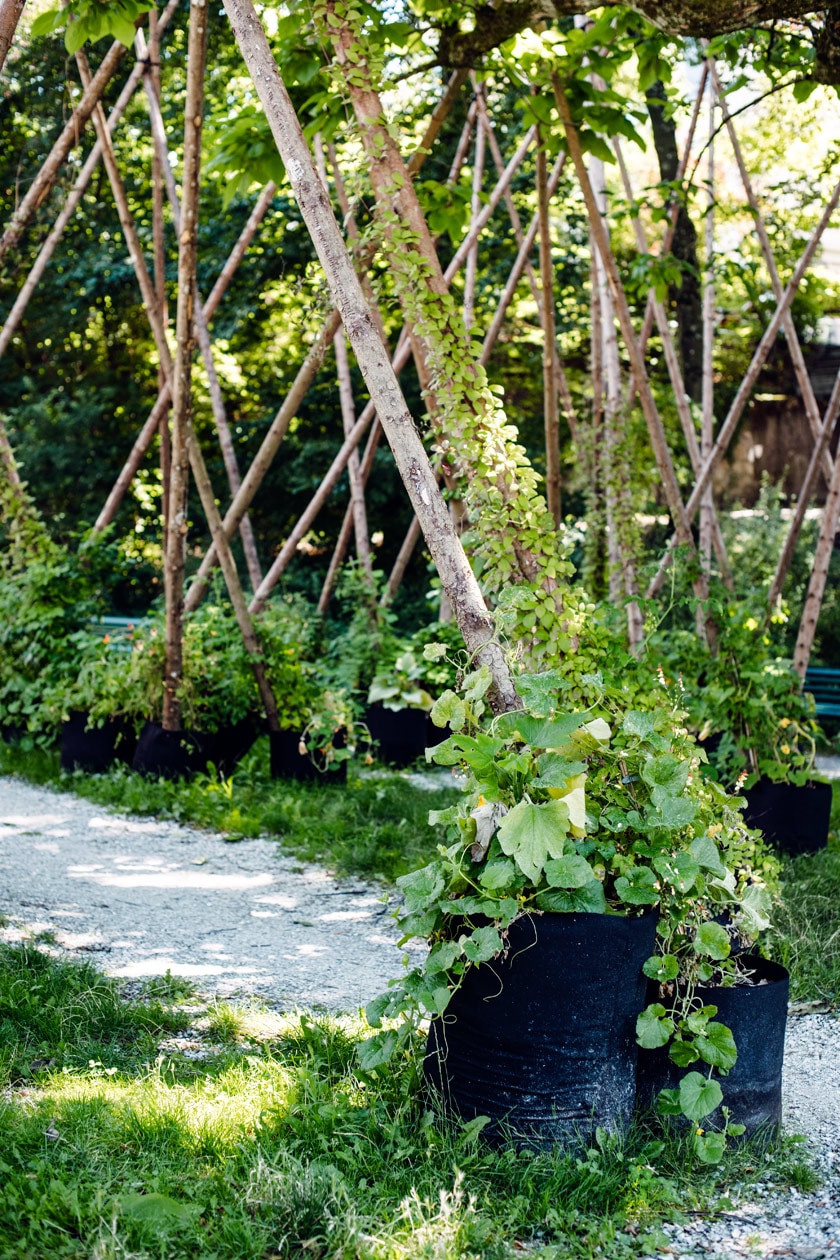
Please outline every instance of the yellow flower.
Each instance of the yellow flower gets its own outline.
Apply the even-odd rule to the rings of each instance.
[[[780,727],[787,728],[791,723],[791,719],[787,718],[782,718],[779,722]]]
[[[785,755],[789,755],[791,751],[789,744],[781,744],[781,750]]]
[[[747,630],[754,631],[760,627],[758,622],[755,618],[751,617],[745,621],[744,626]]]

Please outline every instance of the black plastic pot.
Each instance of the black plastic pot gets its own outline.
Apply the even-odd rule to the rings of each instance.
[[[270,746],[270,770],[272,778],[287,778],[305,782],[334,783],[345,783],[347,776],[347,762],[343,761],[337,764],[334,769],[321,770],[313,762],[308,752],[300,753],[301,736],[298,731],[282,730],[269,732]],[[335,747],[341,747],[341,731],[334,738]]]
[[[238,763],[252,747],[261,732],[261,725],[258,719],[251,716],[240,721],[223,727],[211,735],[200,735],[196,737],[205,765],[212,763],[223,777],[228,777],[233,771]]]
[[[378,756],[383,762],[398,767],[404,767],[413,764],[418,758],[423,756],[427,743],[428,716],[425,710],[406,708],[394,711],[377,704],[366,709],[364,720],[373,741],[378,747]]]
[[[109,719],[101,726],[88,728],[88,713],[83,711],[73,711],[62,726],[60,764],[64,771],[82,770],[88,773],[105,773],[117,760],[130,765],[137,745],[137,737],[132,725],[120,719]]]
[[[11,723],[0,723],[0,740],[9,744],[15,744],[21,739],[24,733],[24,728]]]
[[[646,984],[640,967],[653,952],[656,914],[632,920],[618,915],[576,914],[529,915],[511,924],[508,950],[504,959],[469,969],[444,1015],[430,1026],[424,1070],[427,1083],[436,1091],[445,1109],[467,1120],[479,1116],[491,1117],[484,1134],[494,1140],[509,1136],[527,1145],[542,1146],[588,1138],[597,1125],[614,1131],[629,1119],[634,1105],[636,1060],[635,1021],[644,1004]]]
[[[747,1137],[761,1130],[769,1134],[777,1128],[781,1119],[781,1083],[790,976],[783,966],[752,955],[744,955],[740,961],[753,972],[758,983],[729,987],[697,987],[696,997],[699,1004],[717,1006],[716,1019],[732,1030],[738,1054],[734,1067],[719,1082],[723,1091],[723,1105],[729,1108],[733,1122],[745,1125]],[[677,1087],[681,1078],[693,1068],[677,1068],[664,1047],[656,1050],[640,1050],[638,1066],[638,1103],[643,1110],[653,1107],[660,1089]],[[707,1119],[714,1125],[723,1124],[719,1109]],[[661,1000],[653,988],[648,995],[651,1001]],[[696,1070],[707,1070],[701,1062]]]
[[[775,783],[764,777],[745,793],[748,803],[744,813],[745,823],[760,830],[768,842],[787,854],[796,855],[818,851],[826,846],[832,798],[831,785],[827,783],[812,782],[801,786],[788,783]]]

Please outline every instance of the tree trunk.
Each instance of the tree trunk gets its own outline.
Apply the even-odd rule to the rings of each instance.
[[[673,299],[679,332],[679,346],[683,377],[689,397],[695,402],[700,402],[702,393],[703,341],[702,304],[696,230],[686,209],[678,203],[670,251],[683,265],[681,286],[674,291]],[[676,138],[676,122],[664,107],[667,100],[664,85],[658,80],[647,89],[646,99],[662,182],[673,183],[679,179],[680,163]]]
[[[202,121],[204,100],[204,82],[207,36],[207,0],[191,0],[188,43],[188,62],[185,110],[181,219],[179,237],[177,310],[176,317],[176,353],[172,376],[172,450],[171,483],[165,562],[166,634],[166,660],[164,685],[163,728],[169,731],[180,730],[180,687],[182,676],[182,650],[189,457],[189,443],[192,407],[192,362],[196,346],[195,303]]]
[[[492,624],[468,562],[449,519],[448,512],[370,314],[339,229],[325,195],[291,103],[250,0],[224,0],[235,36],[257,89],[303,216],[310,232],[357,359],[417,515],[469,649],[488,665],[494,681],[492,702],[497,711],[518,707],[519,702],[503,653],[492,641]]]

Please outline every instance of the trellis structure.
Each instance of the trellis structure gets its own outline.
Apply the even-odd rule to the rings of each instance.
[[[539,126],[531,126],[505,162],[481,83],[464,69],[453,73],[413,157],[405,162],[387,128],[350,20],[328,1],[318,5],[365,149],[383,230],[379,246],[394,263],[403,238],[420,260],[426,308],[401,293],[406,323],[391,352],[366,274],[376,246],[362,244],[335,146],[308,146],[251,0],[224,0],[231,26],[261,101],[334,301],[244,477],[237,464],[209,330],[225,291],[271,205],[277,187],[266,185],[210,294],[203,300],[195,281],[207,11],[204,0],[191,0],[182,189],[176,188],[160,106],[156,51],[179,2],[170,0],[163,12],[135,35],[136,60],[107,119],[101,106],[102,91],[121,68],[127,49],[115,42],[92,75],[83,50],[76,54],[83,96],[0,239],[0,260],[19,241],[90,120],[97,137],[0,331],[2,356],[100,160],[106,169],[161,366],[160,393],[95,524],[99,532],[109,524],[156,435],[160,435],[166,500],[167,676],[164,727],[178,730],[181,623],[203,598],[211,568],[220,563],[272,728],[278,724],[253,622],[346,468],[351,496],[318,606],[324,610],[353,535],[362,568],[372,571],[364,495],[380,436],[385,433],[416,514],[388,583],[386,598],[392,598],[421,531],[435,560],[446,598],[470,648],[493,672],[497,710],[517,704],[515,690],[492,634],[488,610],[460,541],[461,516],[482,517],[482,499],[470,463],[476,442],[499,445],[496,492],[512,520],[520,502],[540,516],[531,480],[509,451],[481,394],[483,374],[521,278],[526,277],[542,326],[548,529],[561,521],[559,418],[561,410],[576,441],[586,425],[576,413],[556,337],[549,210],[565,165],[570,162],[585,204],[592,252],[592,405],[589,479],[603,492],[611,550],[611,597],[627,604],[630,645],[642,641],[639,577],[627,522],[627,470],[621,463],[623,428],[634,397],[640,404],[674,533],[647,595],[657,593],[677,542],[697,556],[698,632],[714,645],[715,625],[707,610],[712,554],[724,582],[732,580],[712,491],[712,475],[727,449],[779,331],[785,336],[813,441],[812,454],[767,600],[770,609],[780,594],[808,504],[821,476],[829,488],[796,648],[795,668],[805,677],[840,513],[840,459],[832,459],[829,446],[840,409],[840,378],[821,414],[791,316],[791,304],[840,198],[837,184],[786,288],[781,279],[716,66],[710,59],[703,68],[678,177],[685,176],[704,102],[709,108],[704,284],[702,422],[698,436],[665,306],[652,287],[641,327],[636,328],[607,227],[602,164],[584,156],[566,85],[556,73],[549,82],[568,150],[549,168]],[[771,284],[776,307],[726,415],[715,433],[712,358],[715,319],[714,166],[715,109],[729,137]],[[313,498],[266,571],[261,568],[247,511],[331,345],[335,348],[343,441]],[[444,272],[411,184],[460,94],[473,95],[448,179],[454,184],[472,155],[471,222]],[[141,85],[146,99],[155,160],[154,265],[150,275],[122,185],[112,137],[127,104]],[[477,356],[462,331],[475,326],[474,291],[481,235],[504,201],[519,250]],[[231,501],[220,514],[191,420],[191,368],[195,352],[202,355]],[[695,483],[686,501],[681,494],[645,353],[656,326]],[[190,466],[213,540],[185,597],[186,485]],[[170,350],[163,285],[163,188],[180,243],[174,356]],[[513,576],[553,598],[556,551],[550,542],[514,548]],[[439,460],[431,463],[400,391],[398,374],[413,357],[431,420]],[[465,362],[474,382],[463,430],[455,428],[438,333]],[[532,165],[538,209],[524,227],[511,194],[511,182]],[[253,594],[247,603],[230,547],[239,531]],[[362,371],[370,400],[357,414],[347,347]],[[0,417],[0,453],[6,478],[20,485],[14,455]],[[632,178],[619,140],[612,144],[626,199],[634,204]],[[631,223],[640,255],[654,249],[637,214]],[[680,207],[674,202],[658,252],[669,251]],[[465,269],[463,311],[451,303],[450,282]],[[618,336],[630,364],[630,379],[622,382]],[[427,300],[443,312],[436,331]],[[496,181],[486,194],[487,170],[492,163]],[[438,484],[442,479],[451,493],[448,507]],[[347,230],[338,227],[332,196]],[[539,269],[531,262],[539,239]]]

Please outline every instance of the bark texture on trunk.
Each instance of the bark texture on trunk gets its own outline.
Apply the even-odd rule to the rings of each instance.
[[[192,0],[190,7],[187,84],[185,110],[183,171],[178,264],[178,289],[176,323],[176,352],[171,381],[172,391],[170,496],[165,558],[166,648],[163,713],[163,728],[170,731],[180,730],[180,686],[182,675],[182,647],[189,468],[189,447],[192,407],[192,364],[197,341],[195,306],[201,148],[207,35],[207,0]]]
[[[489,666],[494,682],[493,704],[499,710],[518,707],[519,702],[504,656],[492,639],[492,625],[474,576],[449,519],[449,515],[371,315],[339,229],[266,38],[250,0],[225,0],[225,6],[235,35],[258,92],[302,214],[311,235],[359,365],[417,515],[468,647]]]
[[[3,0],[0,4],[0,70],[2,70],[6,57],[11,46],[18,23],[25,4],[25,0]]]

